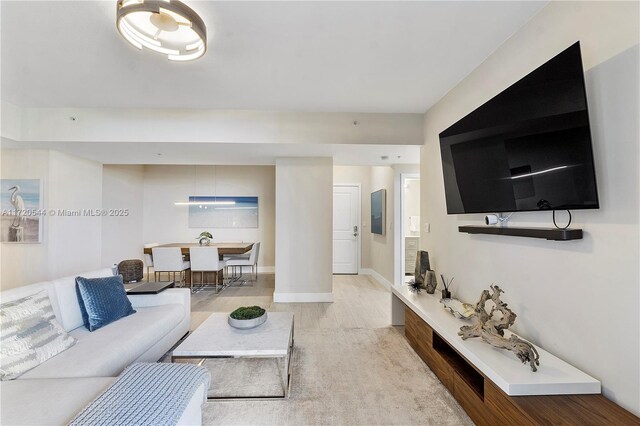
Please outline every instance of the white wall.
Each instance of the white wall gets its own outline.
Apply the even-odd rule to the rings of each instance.
[[[108,216],[103,218],[102,227],[102,265],[111,265],[126,259],[144,259],[142,253],[143,249],[144,197],[144,165],[103,165],[103,182],[102,205],[104,209],[128,210],[127,216]]]
[[[452,293],[466,302],[476,302],[481,291],[494,282],[506,290],[503,298],[518,315],[514,330],[535,343],[602,381],[604,395],[640,415],[640,310],[638,200],[639,67],[638,28],[639,3],[635,2],[552,2],[425,114],[425,141],[421,164],[421,221],[431,223],[431,234],[422,233],[421,246],[430,253],[432,265],[437,272],[456,277]],[[482,224],[482,215],[446,215],[438,134],[443,130],[577,40],[581,40],[601,208],[597,211],[575,211],[573,228],[584,228],[584,239],[570,242],[555,242],[514,237],[474,236],[458,233],[457,226],[464,224]],[[516,213],[510,222],[512,226],[551,227],[551,213]]]
[[[50,279],[96,269],[102,267],[101,256],[101,236],[102,216],[83,216],[77,217],[62,217],[58,216],[50,218],[48,234],[51,240],[50,250],[48,255]],[[50,151],[49,176],[49,207],[55,209],[102,209],[102,164],[54,151]]]
[[[387,166],[376,166],[371,168],[371,193],[382,189],[386,189],[386,205],[385,234],[381,235],[369,233],[371,238],[370,259],[371,268],[379,274],[390,283],[394,283],[394,244],[395,226],[394,228],[395,179],[394,168]]]
[[[207,230],[213,234],[213,241],[240,242],[261,241],[259,264],[262,271],[272,271],[275,264],[275,166],[151,166],[147,165],[144,170],[143,219],[143,243],[196,242],[196,238],[202,231]],[[174,206],[175,201],[188,201],[188,197],[196,195],[245,196],[259,196],[259,227],[254,229],[212,229],[189,228],[188,217],[188,206]]]
[[[49,215],[44,222],[44,240],[42,244],[2,244],[2,260],[1,287],[5,289],[72,274],[101,268],[101,228],[102,218],[98,216],[53,216]],[[97,163],[53,151],[13,150],[2,150],[2,178],[35,178],[43,180],[43,199],[45,209],[62,210],[102,209],[102,165]]]
[[[333,300],[332,287],[332,225],[333,203],[333,166],[331,158],[284,158],[276,160],[276,250],[278,255],[276,259],[276,276],[274,298],[274,302],[329,302]]]

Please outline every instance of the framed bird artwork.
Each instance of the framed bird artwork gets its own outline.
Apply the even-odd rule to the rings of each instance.
[[[0,179],[0,242],[7,243],[42,243],[43,223],[46,213],[43,208],[42,189],[42,182],[38,179]]]

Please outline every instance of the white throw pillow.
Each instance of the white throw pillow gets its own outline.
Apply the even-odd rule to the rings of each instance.
[[[76,339],[66,333],[55,317],[47,291],[43,290],[33,295],[9,302],[0,305],[0,380],[11,380],[76,344]]]

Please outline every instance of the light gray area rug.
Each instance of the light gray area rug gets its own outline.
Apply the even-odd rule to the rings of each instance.
[[[224,398],[235,397],[279,397],[283,395],[283,380],[280,372],[284,370],[282,359],[270,358],[255,359],[241,358],[239,359],[220,359],[208,360],[203,364],[210,372],[212,385],[208,393],[208,397],[220,397]]]
[[[471,421],[449,393],[409,346],[399,331],[392,327],[375,329],[316,329],[296,331],[291,392],[289,400],[251,401],[250,400],[206,402],[203,411],[203,425],[284,425],[321,425],[330,424],[367,425],[385,424],[412,425],[473,425]],[[219,395],[228,391],[254,394],[277,393],[280,389],[275,361],[255,360],[244,360],[234,363],[215,360],[207,364],[213,375],[212,394]]]

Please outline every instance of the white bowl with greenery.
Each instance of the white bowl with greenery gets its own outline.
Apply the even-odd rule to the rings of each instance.
[[[249,329],[257,327],[263,324],[267,319],[267,314],[266,310],[258,306],[252,306],[248,307],[241,307],[235,310],[229,315],[228,320],[229,325],[238,329]]]

